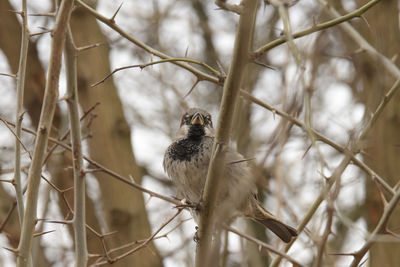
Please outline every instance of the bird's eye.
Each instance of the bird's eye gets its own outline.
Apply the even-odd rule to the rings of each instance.
[[[190,122],[191,116],[186,113],[182,116],[181,121],[180,127],[181,126],[184,124],[189,124]]]
[[[207,124],[208,124],[212,127],[213,127],[212,120],[212,119],[211,115],[207,115],[205,118],[206,125]]]

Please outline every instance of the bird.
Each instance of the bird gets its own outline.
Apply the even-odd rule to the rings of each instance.
[[[164,170],[174,183],[177,189],[177,196],[182,197],[185,203],[199,204],[201,200],[211,157],[215,133],[213,126],[211,114],[205,110],[198,108],[191,108],[182,115],[179,129],[174,140],[165,151],[163,162]],[[248,161],[237,151],[230,147],[226,149],[223,181],[217,197],[218,207],[221,207],[220,211],[225,210],[231,210],[229,217],[243,216],[250,218],[265,226],[278,236],[281,240],[287,243],[291,241],[293,237],[297,236],[296,229],[284,223],[261,206],[256,197],[256,187]],[[192,212],[194,219],[198,222],[198,217],[196,212]],[[227,217],[226,213],[220,217]]]

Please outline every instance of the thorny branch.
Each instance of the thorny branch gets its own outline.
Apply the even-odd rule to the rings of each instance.
[[[219,72],[208,65],[202,62],[196,60],[185,58],[168,58],[170,59],[166,59],[155,61],[154,61],[147,63],[131,65],[118,68],[117,68],[107,75],[101,80],[91,85],[93,87],[105,82],[107,79],[117,72],[121,71],[122,70],[133,68],[140,68],[141,70],[149,66],[150,66],[162,63],[171,62],[182,62],[193,63],[201,66],[207,69],[214,74],[218,76],[220,76]]]
[[[265,243],[253,237],[241,232],[234,228],[229,226],[225,226],[224,228],[230,232],[234,233],[239,236],[248,240],[254,243],[259,246],[259,249],[263,248],[275,254],[279,255],[284,258],[290,262],[295,266],[303,267],[306,266],[300,263],[296,260],[288,255]]]
[[[196,267],[209,266],[218,265],[211,257],[213,250],[217,251],[220,249],[212,243],[212,235],[220,230],[216,228],[216,203],[219,189],[223,184],[222,178],[225,164],[225,153],[230,141],[230,134],[233,123],[233,116],[240,91],[241,84],[248,61],[249,53],[251,49],[256,13],[258,4],[258,0],[246,0],[242,2],[243,9],[238,22],[231,62],[228,74],[224,84],[219,116],[213,147],[203,194],[203,200],[202,207],[200,211],[200,219],[198,232],[200,240],[197,246],[196,257]]]
[[[133,180],[122,176],[99,163],[86,156],[83,156],[83,159],[93,166],[101,171],[122,182],[149,195],[151,197],[155,197],[171,203],[177,206],[181,206],[182,202],[174,198],[168,197],[150,190],[143,187],[131,180]],[[49,136],[48,141],[57,145],[69,151],[73,151],[72,150],[71,146],[57,139]],[[32,135],[36,136],[36,132],[28,128],[22,127],[22,130]],[[14,126],[15,124],[4,119],[8,124]]]
[[[369,2],[363,6],[359,8],[354,11],[342,16],[338,16],[333,20],[318,24],[314,25],[308,29],[298,32],[292,34],[292,37],[295,39],[309,35],[312,33],[320,31],[340,24],[348,21],[354,18],[360,17],[367,11],[376,4],[382,0],[374,0]],[[287,38],[284,36],[274,40],[267,44],[255,50],[252,56],[254,58],[258,58],[265,53],[275,47],[287,42]]]
[[[58,84],[61,65],[61,56],[66,34],[66,29],[73,5],[73,0],[64,0],[61,4],[56,20],[51,47],[50,61],[46,83],[45,93],[42,110],[38,128],[33,157],[28,176],[29,181],[27,195],[27,202],[18,250],[17,267],[28,267],[30,260],[30,253],[32,246],[32,241],[37,209],[38,193],[42,167],[45,152],[47,145],[47,141],[52,124],[53,117],[58,96]]]
[[[17,77],[17,109],[16,113],[15,146],[14,169],[14,186],[16,193],[17,204],[20,226],[22,227],[24,215],[24,206],[22,193],[21,176],[21,169],[20,171],[21,163],[21,144],[20,140],[21,136],[21,129],[23,117],[23,104],[25,83],[26,73],[26,68],[28,52],[29,36],[29,31],[27,17],[27,5],[26,0],[22,0],[22,10],[21,14],[22,20],[22,29],[21,46],[19,62]]]
[[[78,267],[87,267],[87,250],[86,229],[85,225],[86,219],[86,203],[85,199],[86,195],[86,182],[85,173],[83,169],[83,165],[80,121],[79,116],[78,85],[77,81],[78,77],[77,68],[77,51],[75,47],[70,27],[68,27],[65,49],[66,74],[67,80],[67,101],[71,133],[71,141],[73,160],[74,192],[74,215],[72,223],[74,230],[74,237],[76,265]]]
[[[158,57],[162,59],[170,59],[174,58],[163,53],[141,42],[127,33],[120,27],[116,24],[114,20],[105,17],[89,6],[81,0],[76,0],[76,3],[79,5],[102,22],[117,32],[122,36],[137,46],[141,48],[149,53]],[[191,72],[196,75],[198,79],[208,81],[219,84],[223,81],[220,77],[215,77],[205,73],[189,65],[189,64],[177,61],[173,63]]]
[[[114,258],[110,259],[106,260],[108,261],[99,262],[95,264],[92,265],[95,266],[102,266],[110,263],[111,264],[121,259],[126,257],[148,245],[150,242],[154,240],[154,239],[161,230],[171,222],[180,214],[183,209],[179,208],[178,208],[177,212],[169,219],[160,226],[151,236],[138,246]]]

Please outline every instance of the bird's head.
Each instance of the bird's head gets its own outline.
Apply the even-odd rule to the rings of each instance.
[[[196,108],[191,108],[183,115],[181,121],[180,128],[177,134],[177,138],[184,137],[194,139],[198,139],[204,136],[214,136],[214,132],[211,115],[206,111],[202,109]]]

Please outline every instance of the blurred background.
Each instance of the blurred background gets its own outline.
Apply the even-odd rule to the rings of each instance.
[[[285,43],[268,50],[249,64],[242,87],[244,91],[299,120],[344,148],[351,148],[357,142],[357,158],[393,187],[398,183],[400,170],[400,97],[398,93],[390,100],[365,138],[358,140],[366,124],[397,79],[382,61],[384,56],[397,66],[400,40],[399,17],[399,0],[384,0],[374,6],[362,16],[349,21],[353,32],[339,25],[312,33],[294,41],[297,49],[293,50]],[[193,73],[171,63],[121,70],[100,84],[93,86],[116,68],[159,60],[96,19],[80,6],[73,11],[70,23],[77,48],[100,43],[98,47],[80,51],[78,55],[78,85],[81,114],[91,110],[82,121],[84,154],[124,177],[132,176],[134,181],[153,191],[169,196],[175,196],[175,188],[162,169],[163,154],[178,130],[181,115],[189,107],[200,107],[211,112],[216,125],[223,85],[199,80]],[[353,258],[347,254],[361,248],[380,219],[383,211],[382,195],[390,199],[391,195],[375,183],[369,173],[352,163],[348,164],[334,187],[334,193],[329,193],[329,181],[345,155],[298,126],[274,113],[241,97],[237,108],[232,135],[232,145],[246,157],[256,159],[251,162],[258,182],[259,195],[267,209],[292,226],[299,225],[318,197],[322,196],[321,203],[304,230],[287,253],[306,266],[348,266]],[[222,73],[228,72],[239,15],[221,9],[212,1],[191,0],[111,1],[86,1],[101,14],[110,19],[122,2],[121,8],[115,19],[116,24],[135,39],[172,57],[193,59],[207,64]],[[146,239],[175,213],[172,204],[147,195],[118,181],[101,171],[95,170],[87,174],[87,224],[100,234],[116,232],[103,238],[107,251],[125,244],[131,245],[111,253],[114,257],[136,246],[135,241]],[[24,127],[35,130],[38,124],[48,64],[51,38],[47,31],[53,28],[57,1],[28,1],[28,24],[31,34],[41,33],[30,38],[24,101]],[[158,238],[148,246],[117,262],[112,266],[194,266],[195,244],[193,240],[195,225],[188,211],[184,211],[160,233]],[[38,218],[57,220],[72,219],[66,202],[73,206],[73,181],[70,152],[58,146],[48,159],[43,169],[44,176],[53,183],[54,187],[41,180]],[[33,266],[74,266],[72,226],[38,221],[35,232],[54,231],[34,239]],[[333,19],[332,8],[344,16],[369,2],[364,0],[325,1],[323,0],[288,1],[289,17],[293,33],[311,28],[316,24]],[[21,0],[0,0],[0,73],[17,74],[21,39],[21,18],[11,10],[21,10]],[[0,182],[0,266],[15,266],[15,256],[4,248],[17,248],[20,234],[14,188],[10,183]],[[226,266],[269,266],[275,255],[231,233],[225,233]],[[283,23],[276,6],[259,1],[253,44],[254,51],[268,43],[283,36]],[[377,235],[375,243],[363,259],[364,266],[396,266],[400,261],[398,237]],[[14,135],[0,122],[0,179],[13,179],[14,149]],[[16,80],[3,74],[0,78],[0,114],[2,119],[15,121],[16,107]],[[283,251],[284,245],[272,234],[254,222],[238,218],[232,226]],[[59,100],[51,135],[59,139],[69,127],[65,100]],[[87,235],[90,265],[104,254],[101,238],[89,231]],[[400,214],[398,207],[390,217],[389,230],[399,234]],[[34,135],[23,132],[22,141],[29,150],[33,151]],[[23,156],[23,185],[25,185],[30,162],[26,152]],[[60,97],[65,93],[65,74],[63,69],[60,81]],[[364,40],[378,52],[374,55],[368,52]],[[192,63],[197,68],[211,75],[206,69]],[[280,266],[292,266],[283,260]]]

